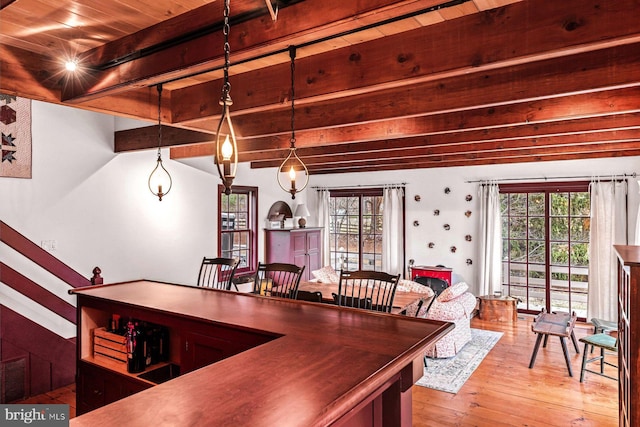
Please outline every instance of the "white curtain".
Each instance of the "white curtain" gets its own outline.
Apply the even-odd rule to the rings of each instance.
[[[591,217],[589,255],[589,273],[588,296],[587,319],[594,318],[617,321],[617,259],[612,245],[626,243],[626,193],[627,187],[626,182],[601,182],[595,181],[590,184],[591,204]]]
[[[480,258],[478,291],[479,295],[490,295],[495,291],[501,291],[502,242],[499,188],[498,183],[486,183],[479,186],[480,200],[480,250],[479,254]]]
[[[330,252],[329,229],[330,231],[330,191],[327,189],[317,189],[317,203],[316,201],[317,210],[318,225],[323,228],[322,255],[323,265],[331,265]]]
[[[640,207],[639,207],[637,216],[635,232],[635,240],[634,244],[636,245],[640,245]],[[640,187],[640,181],[637,181],[637,182]]]
[[[403,205],[404,189],[399,187],[385,187],[383,190],[383,214],[382,247],[382,271],[392,274],[402,274],[404,269],[403,260],[404,252],[403,213]]]

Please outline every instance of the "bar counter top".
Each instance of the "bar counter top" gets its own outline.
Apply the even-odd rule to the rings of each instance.
[[[402,403],[404,413],[409,407],[409,416],[402,416],[402,425],[410,425],[411,387],[422,375],[422,358],[426,348],[455,327],[451,323],[303,302],[141,280],[131,282],[77,289],[70,292],[78,296],[78,307],[113,304],[119,307],[143,308],[160,316],[171,316],[212,325],[225,325],[240,329],[265,332],[278,338],[77,417],[69,421],[72,427],[125,426],[129,427],[190,426],[305,426],[350,425],[346,420],[374,396],[394,387],[399,387],[398,398]]]

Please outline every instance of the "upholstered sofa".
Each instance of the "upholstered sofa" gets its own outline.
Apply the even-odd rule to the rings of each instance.
[[[420,312],[418,317],[423,317],[429,319],[452,322],[455,324],[455,328],[429,348],[425,354],[427,357],[436,358],[446,358],[454,356],[471,340],[471,330],[470,323],[473,312],[476,306],[476,298],[472,293],[468,291],[468,285],[464,282],[460,282],[445,289],[435,300],[427,312],[423,316]]]
[[[422,304],[418,307],[418,303],[408,307],[405,314],[409,316],[415,316],[418,309],[417,317],[451,322],[455,324],[455,328],[426,351],[425,356],[435,358],[445,358],[454,356],[461,350],[463,346],[471,340],[471,330],[470,323],[473,312],[476,306],[476,297],[468,291],[469,287],[465,282],[459,282],[447,288],[432,302],[435,293],[427,286],[410,280],[399,280],[398,289],[424,293],[425,297]],[[326,266],[312,272],[316,281],[323,283],[339,283],[339,275],[332,267]]]

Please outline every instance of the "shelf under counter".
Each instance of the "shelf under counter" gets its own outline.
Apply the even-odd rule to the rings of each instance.
[[[266,341],[219,361],[70,420],[72,426],[127,426],[174,425],[179,420],[181,425],[237,425],[268,426],[280,424],[286,419],[288,425],[350,425],[355,419],[383,417],[384,425],[411,425],[411,386],[422,376],[422,357],[426,348],[453,328],[453,324],[304,302],[144,281],[75,290],[79,310],[88,307],[132,310],[157,316],[155,322],[185,332],[190,324],[199,326],[198,334],[207,336],[207,327],[221,328],[265,337]],[[82,341],[82,327],[79,322],[78,340]],[[260,396],[261,404],[255,405],[256,396]]]

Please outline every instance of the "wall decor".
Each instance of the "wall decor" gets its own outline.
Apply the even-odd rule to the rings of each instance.
[[[471,195],[467,195],[465,199],[467,202],[473,201],[471,200],[473,199]]]
[[[454,253],[458,250],[457,249],[455,246],[451,246],[450,249],[451,252]]]
[[[436,211],[435,209],[433,213],[434,215],[435,216],[439,216],[440,212],[437,208]]]
[[[444,226],[443,226],[445,230],[450,230],[450,225],[448,224],[444,224]]]
[[[466,259],[466,264],[468,265],[472,265],[472,260],[470,259]]]
[[[429,242],[428,245],[429,248],[434,248],[435,246],[436,245],[432,242]]]
[[[0,94],[0,130],[1,138],[0,177],[25,178],[31,178],[32,161],[31,120],[31,100],[10,95]]]
[[[466,241],[471,242],[472,240],[472,236],[470,235],[466,235],[465,238]]]
[[[449,187],[445,187],[444,192],[445,194],[449,194],[451,191]]]
[[[465,212],[465,216],[467,217],[470,217],[472,213],[470,210],[468,210]]]
[[[415,220],[414,222],[413,220],[413,224],[415,227],[419,226],[419,221]]]
[[[419,202],[421,200],[421,196],[419,195],[415,195],[414,198],[415,201]]]

